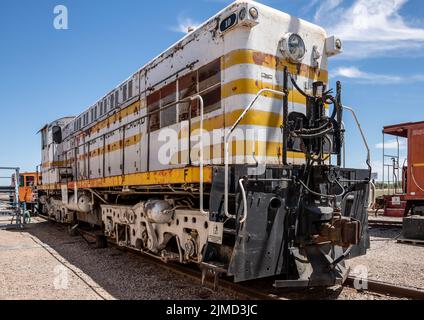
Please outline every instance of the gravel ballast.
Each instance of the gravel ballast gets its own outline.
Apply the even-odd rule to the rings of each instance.
[[[227,300],[237,298],[227,291],[220,290],[216,292],[200,286],[200,282],[165,269],[140,256],[111,247],[103,249],[96,249],[81,237],[71,237],[66,231],[66,227],[34,218],[33,223],[21,231],[0,231],[0,299],[27,300],[31,299],[92,300],[112,299],[127,300]],[[369,278],[393,283],[424,288],[424,247],[416,247],[397,243],[395,237],[401,232],[396,229],[382,230],[371,230],[372,238],[372,247],[367,256],[353,259],[347,263],[354,269],[358,266],[366,266]],[[395,299],[387,296],[358,291],[354,289],[337,287],[316,292],[306,290],[298,298],[305,299],[358,300]],[[0,218],[0,224],[5,222],[4,218]]]

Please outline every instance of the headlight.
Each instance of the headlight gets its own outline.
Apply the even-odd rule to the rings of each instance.
[[[258,10],[254,7],[251,7],[249,11],[251,17],[255,20],[258,18],[259,14]]]
[[[295,62],[300,62],[304,57],[306,53],[306,49],[305,44],[303,40],[298,34],[292,33],[287,35],[283,38],[282,43],[281,51],[286,57],[287,58]]]

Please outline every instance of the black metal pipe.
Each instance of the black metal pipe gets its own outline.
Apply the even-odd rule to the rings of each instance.
[[[283,165],[287,165],[287,150],[289,129],[288,126],[288,101],[289,97],[288,82],[288,68],[289,67],[285,66],[284,71],[284,77],[283,92],[285,93],[283,99]]]
[[[337,106],[335,106],[337,110],[337,116],[338,130],[336,134],[337,143],[338,147],[337,153],[337,164],[340,168],[342,164],[342,151],[341,153],[343,141],[342,140],[342,134],[341,129],[342,131],[343,111],[341,99],[342,99],[341,93],[342,95],[342,89],[341,82],[337,80],[336,98]]]

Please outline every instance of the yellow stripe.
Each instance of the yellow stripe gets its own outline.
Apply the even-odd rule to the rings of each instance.
[[[282,114],[259,110],[254,109],[249,111],[240,123],[240,125],[247,125],[269,127],[276,128],[280,128],[283,123],[283,118]],[[204,131],[210,132],[216,129],[223,129],[224,127],[228,127],[234,124],[238,119],[244,110],[238,109],[240,110],[235,110],[225,114],[226,115],[218,115],[214,117],[204,120],[203,127]],[[188,128],[183,128],[178,135],[180,139],[188,138]],[[195,130],[200,130],[200,121],[192,124],[192,135]]]
[[[118,121],[120,122],[127,117],[136,113],[145,108],[145,103],[141,104],[139,100],[134,103],[111,116],[101,121],[91,128],[90,129],[90,134],[93,134],[100,131],[100,130],[109,126],[117,122]],[[140,104],[142,106],[140,109]]]
[[[106,145],[106,152],[104,146],[78,156],[78,160],[82,161],[88,157],[93,158],[109,153],[123,149],[122,144],[122,140]],[[55,162],[51,162],[43,164],[43,168],[64,167],[73,163],[74,159],[73,158],[65,161]],[[138,144],[142,138],[142,134],[137,134],[125,139],[125,148]]]
[[[288,67],[288,71],[292,74],[299,75],[310,79],[314,81],[322,81],[328,84],[328,71],[313,68],[304,64],[293,64],[286,60],[270,54],[266,54],[258,51],[241,49],[233,51],[224,56],[223,61],[223,69],[226,69],[235,65],[244,64],[254,64],[272,69],[274,70],[283,71],[286,65]]]
[[[244,78],[229,82],[223,85],[221,95],[222,99],[237,95],[244,94],[250,94],[255,95],[262,89],[271,89],[279,91],[283,91],[283,87],[253,79]],[[306,104],[306,98],[297,91],[291,90],[289,92],[289,101],[301,104]],[[269,93],[264,93],[263,96],[281,100],[284,97],[281,95],[277,95]]]
[[[232,141],[230,148],[230,157],[251,156],[255,153],[255,156],[261,157],[278,158],[282,158],[282,142],[264,141],[236,140],[238,141]],[[204,160],[206,161],[214,159],[219,159],[223,160],[224,156],[224,144],[215,144],[203,148],[204,154]],[[183,163],[188,159],[188,150],[182,150],[173,155],[170,165],[175,165]],[[301,152],[297,152],[289,151],[287,154],[288,158],[295,159],[305,159],[305,154]],[[192,161],[198,161],[199,147],[193,147],[190,151],[192,154]]]
[[[77,182],[77,188],[102,188],[120,186],[118,187],[127,186],[150,186],[157,185],[180,184],[187,184],[200,183],[200,168],[196,167],[192,167],[188,168],[183,168],[150,172],[133,174],[81,181]],[[211,167],[204,167],[204,183],[208,184],[212,182],[212,176],[213,172]],[[61,184],[43,184],[41,187],[42,190],[61,190]],[[68,188],[70,189],[74,188],[74,182],[68,182]]]
[[[414,164],[413,167],[424,167],[424,163],[420,163],[418,164]]]

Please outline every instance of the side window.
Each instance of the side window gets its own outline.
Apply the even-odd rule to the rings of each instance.
[[[133,80],[130,80],[128,84],[128,97],[130,100],[133,96]]]
[[[114,107],[118,107],[119,105],[119,91],[117,91],[119,90],[115,91],[115,103]]]
[[[25,186],[28,187],[30,187],[34,185],[35,177],[33,176],[26,176]]]
[[[161,109],[172,103],[176,102],[176,81],[166,86],[160,90],[160,107]],[[177,119],[177,109],[176,105],[174,105],[161,111],[160,120],[161,118],[161,127],[166,127],[176,123]]]
[[[199,69],[199,91],[202,92],[202,97],[204,101],[204,112],[205,114],[221,108],[221,86],[219,85],[221,82],[221,68],[220,59],[218,59]]]
[[[112,110],[114,107],[114,101],[115,103],[114,97],[114,93],[112,93],[109,99],[110,101],[110,109],[108,110]]]
[[[42,138],[42,149],[44,150],[47,146],[47,131],[48,133],[47,129],[44,129],[42,132],[41,136]]]
[[[127,84],[123,85],[122,89],[123,97],[123,101],[124,103],[127,99]]]
[[[160,112],[159,112],[151,113],[158,110],[159,110],[160,106],[160,91],[157,91],[147,97],[148,112],[149,114],[152,113],[150,117],[150,125],[149,123],[150,132],[156,131],[156,130],[160,129]]]
[[[20,175],[19,178],[19,185],[20,187],[24,187],[25,185],[25,179],[24,175]]]
[[[106,97],[103,101],[103,114],[106,114],[107,112],[107,99]]]
[[[193,72],[183,77],[178,80],[179,84],[179,100],[183,100],[197,93],[198,92],[197,87],[197,72]],[[185,103],[183,104],[179,104],[178,112],[179,114],[179,121],[184,121],[189,119],[189,114],[190,104]],[[197,114],[198,102],[196,99],[195,101],[191,102],[192,116]]]

